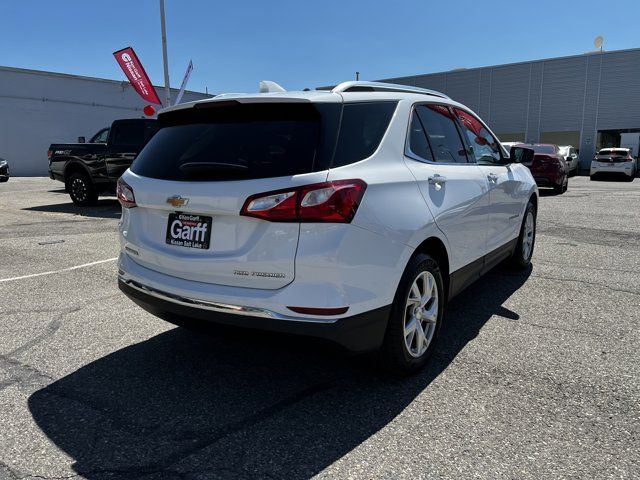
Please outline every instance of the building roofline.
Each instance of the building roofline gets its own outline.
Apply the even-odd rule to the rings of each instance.
[[[0,64],[0,72],[5,71],[17,73],[23,73],[37,75],[58,77],[61,78],[67,78],[98,82],[115,84],[119,85],[123,83],[130,83],[128,79],[119,80],[88,76],[56,72],[39,70],[16,67],[2,66]],[[194,94],[207,95],[207,93],[188,90],[185,90],[185,93],[190,93]],[[163,86],[154,85],[154,88],[163,89]],[[175,88],[171,88],[171,90],[176,92],[180,89]]]
[[[386,78],[379,80],[387,82],[395,80],[405,80],[403,79],[435,75],[439,75],[451,73],[461,73],[489,69],[511,66],[538,63],[584,57],[595,55],[605,55],[629,52],[635,52],[640,53],[640,48],[630,48],[628,49],[606,51],[598,51],[586,52],[581,54],[569,55],[558,57],[552,57],[540,59],[523,61],[493,65],[489,65],[477,67],[463,68],[457,68],[445,71],[441,71],[429,73],[421,73]]]

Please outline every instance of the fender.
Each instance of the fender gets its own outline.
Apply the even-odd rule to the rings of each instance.
[[[65,164],[63,171],[63,175],[66,182],[70,170],[82,170],[87,176],[91,178],[92,182],[97,183],[107,183],[106,179],[103,179],[89,168],[84,161],[78,159],[73,157],[67,157],[68,159]]]

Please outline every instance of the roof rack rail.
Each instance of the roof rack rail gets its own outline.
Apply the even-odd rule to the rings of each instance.
[[[397,84],[393,84],[380,82],[358,81],[348,81],[339,84],[332,89],[331,92],[335,93],[363,91],[386,92],[395,92],[412,93],[429,95],[447,99],[451,99],[446,95],[437,91],[428,89]]]

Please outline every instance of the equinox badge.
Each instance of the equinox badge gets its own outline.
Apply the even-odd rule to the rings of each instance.
[[[189,200],[188,198],[183,198],[179,195],[174,195],[174,196],[167,198],[166,202],[176,208],[184,206],[188,204]]]

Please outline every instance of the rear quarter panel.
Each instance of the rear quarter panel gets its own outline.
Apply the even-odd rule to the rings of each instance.
[[[106,173],[104,163],[104,154],[107,147],[103,144],[52,144],[49,148],[53,153],[49,161],[49,167],[51,172],[57,175],[63,176],[67,166],[74,163],[83,167],[95,180],[106,179]]]
[[[404,148],[411,102],[401,101],[377,150],[368,158],[346,166],[330,169],[327,180],[363,179],[368,185],[357,213],[349,227],[350,233],[338,241],[335,253],[335,265],[346,265],[332,272],[336,279],[340,276],[345,288],[351,290],[349,296],[367,302],[367,308],[375,308],[392,303],[399,282],[409,260],[419,245],[429,237],[437,237],[448,247],[446,239],[436,225],[414,177],[404,162]],[[296,264],[296,273],[312,267],[307,258],[311,258],[318,252],[317,231],[306,231],[303,224]],[[365,300],[376,295],[377,301]],[[326,259],[332,254],[326,250]]]

